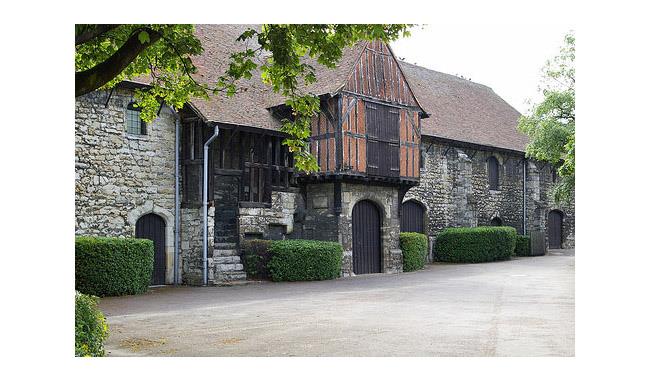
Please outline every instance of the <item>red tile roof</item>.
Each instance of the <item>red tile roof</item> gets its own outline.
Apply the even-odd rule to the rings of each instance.
[[[399,62],[418,101],[430,117],[422,120],[422,134],[510,150],[524,151],[527,140],[526,136],[517,131],[516,126],[520,114],[489,87],[453,76],[403,62]],[[284,103],[284,99],[261,81],[258,70],[251,79],[238,82],[239,87],[245,90],[229,98],[222,94],[212,95],[209,100],[194,99],[190,102],[206,120],[273,130],[281,128],[279,120],[273,117],[268,108]],[[256,43],[249,41],[247,45],[236,40],[243,31],[256,25],[196,25],[196,35],[201,40],[204,50],[203,55],[192,58],[199,71],[195,77],[198,81],[213,85],[227,68],[230,54],[250,47],[255,49]],[[316,68],[317,81],[302,90],[316,95],[335,94],[343,87],[366,42],[362,42],[345,49],[342,58],[336,68],[330,70],[308,58],[307,61]]]
[[[454,76],[400,61],[403,70],[414,92],[424,108],[429,113],[431,117],[421,120],[422,134],[499,148],[524,152],[528,141],[527,136],[518,131],[516,127],[521,114],[495,93],[490,87]]]

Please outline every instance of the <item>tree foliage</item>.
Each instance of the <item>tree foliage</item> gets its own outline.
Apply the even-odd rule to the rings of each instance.
[[[310,134],[309,122],[320,110],[320,100],[313,94],[303,92],[301,84],[307,85],[316,81],[315,68],[303,58],[308,57],[329,68],[333,68],[340,59],[344,48],[362,40],[373,40],[378,39],[388,42],[409,34],[409,24],[395,24],[358,25],[354,24],[266,24],[257,29],[247,29],[237,40],[257,42],[256,47],[233,53],[227,71],[214,83],[199,83],[191,76],[197,72],[191,57],[204,52],[200,42],[195,36],[193,25],[75,25],[75,39],[76,97],[97,89],[109,89],[126,79],[144,78],[151,85],[135,92],[136,103],[142,109],[141,116],[146,122],[155,119],[161,101],[178,109],[194,97],[206,98],[221,91],[231,97],[240,90],[237,80],[251,78],[258,68],[262,80],[276,92],[286,97],[288,106],[292,107],[292,119],[283,120],[282,130],[290,136],[283,142],[294,155],[294,162],[297,169],[308,172],[318,170],[317,162],[307,149],[307,139]]]
[[[575,38],[572,32],[565,36],[564,45],[557,56],[547,62],[543,70],[543,77],[540,89],[545,97],[540,103],[533,106],[529,114],[520,117],[518,128],[529,136],[530,141],[526,149],[527,156],[539,160],[548,162],[558,169],[559,180],[553,190],[554,199],[558,202],[568,202],[573,195],[575,184],[575,69],[574,65],[575,53]]]

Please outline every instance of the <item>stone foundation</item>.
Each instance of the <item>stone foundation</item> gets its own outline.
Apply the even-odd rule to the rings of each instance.
[[[271,197],[271,207],[248,207],[244,208],[240,207],[238,212],[239,232],[240,241],[257,238],[261,239],[280,240],[287,238],[301,238],[302,234],[302,223],[304,216],[304,203],[302,195],[297,191],[273,191]]]

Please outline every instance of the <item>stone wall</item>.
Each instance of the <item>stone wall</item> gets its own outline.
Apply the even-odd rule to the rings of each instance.
[[[402,252],[399,245],[400,222],[399,215],[399,199],[398,188],[394,187],[347,183],[342,183],[342,208],[339,222],[340,230],[340,241],[343,247],[344,257],[352,257],[352,212],[355,205],[362,200],[370,200],[380,209],[381,223],[382,273],[397,273],[403,271]],[[352,274],[352,260],[349,261],[350,268],[343,268],[344,275]]]
[[[305,239],[327,241],[340,241],[338,221],[338,215],[334,209],[334,183],[317,183],[315,184],[307,184],[304,189],[305,203],[306,208],[303,229],[303,235]]]
[[[108,92],[98,91],[76,99],[75,132],[75,234],[82,235],[133,237],[138,217],[150,213],[161,215],[166,223],[167,282],[173,282],[174,170],[175,122],[171,109],[163,107],[159,117],[147,126],[148,135],[136,136],[126,134],[125,113],[133,94],[130,90],[116,89],[108,100]],[[352,183],[341,183],[341,209],[334,209],[334,183],[311,183],[293,191],[273,191],[271,208],[239,208],[231,200],[234,185],[221,181],[223,196],[215,193],[215,207],[209,209],[209,268],[216,266],[212,257],[213,243],[227,247],[233,244],[230,240],[215,241],[215,229],[229,235],[234,223],[234,241],[257,237],[268,239],[299,238],[341,242],[344,250],[342,275],[352,274],[352,209],[357,202],[364,199],[372,200],[381,210],[382,268],[384,272],[402,272],[402,254],[399,248],[398,188],[394,187]],[[423,145],[429,149],[424,155],[425,166],[421,173],[420,185],[409,190],[403,200],[416,199],[427,207],[425,230],[432,239],[445,227],[488,225],[494,216],[523,233],[523,155],[502,153],[451,146],[424,138]],[[526,230],[545,230],[548,213],[555,208],[563,213],[563,247],[574,247],[575,214],[573,201],[569,206],[554,204],[550,193],[554,181],[551,166],[528,161],[526,185],[527,213]],[[187,284],[202,284],[202,209],[189,207],[181,209],[181,280]],[[489,190],[486,159],[492,155],[500,162],[500,182],[498,190]],[[232,221],[218,218],[232,208]]]
[[[350,276],[353,272],[352,237],[352,211],[357,202],[364,200],[371,200],[380,209],[381,220],[382,271],[386,273],[402,272],[402,253],[399,247],[398,189],[394,187],[351,183],[341,183],[341,210],[337,211],[334,204],[334,183],[320,183],[318,184],[308,184],[305,188],[306,205],[303,235],[308,239],[341,242],[343,250],[342,276]]]
[[[132,99],[133,91],[116,88],[105,107],[109,92],[97,91],[75,99],[75,234],[80,235],[123,237],[133,237],[135,233],[135,223],[140,216],[152,212],[162,216],[166,223],[167,283],[173,280],[174,161],[175,133],[175,121],[172,111],[164,106],[159,117],[147,126],[147,135],[135,136],[127,134],[125,121],[126,107]]]
[[[181,257],[179,266],[182,274],[181,283],[192,285],[201,285],[203,281],[203,219],[202,208],[181,208],[181,231],[180,236],[181,244],[180,255]],[[208,207],[208,268],[212,268],[213,264],[211,261],[213,252],[215,211],[214,207]]]
[[[451,227],[489,225],[492,219],[496,217],[500,218],[504,225],[515,227],[519,233],[523,233],[524,226],[523,215],[523,154],[509,153],[463,148],[433,141],[425,138],[423,145],[428,150],[424,154],[424,167],[421,171],[420,184],[407,192],[403,200],[415,199],[425,205],[427,209],[425,224],[426,233],[433,238],[444,228]],[[545,219],[551,209],[559,209],[565,213],[564,230],[566,247],[574,247],[574,216],[573,206],[561,207],[552,203],[549,194],[553,185],[551,168],[548,164],[540,174],[534,162],[527,161],[529,165],[527,175],[527,230],[534,228],[545,230]],[[499,162],[499,190],[489,190],[487,170],[487,159],[491,156],[496,157]]]
[[[239,207],[239,226],[240,242],[246,239],[257,238],[275,240],[281,240],[285,238],[301,238],[302,234],[302,216],[304,213],[304,203],[302,195],[297,191],[273,191],[271,197],[271,207]]]
[[[561,211],[563,215],[562,226],[562,248],[575,248],[575,201],[573,197],[568,204],[560,204],[554,201],[551,190],[554,184],[553,170],[551,166],[529,161],[526,181],[527,205],[527,221],[529,230],[541,230],[545,232],[548,215],[550,211],[555,210]],[[545,234],[547,242],[548,246],[548,236]]]

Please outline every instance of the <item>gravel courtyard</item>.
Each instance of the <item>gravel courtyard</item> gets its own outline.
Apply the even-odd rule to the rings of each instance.
[[[108,356],[574,356],[574,257],[572,251],[556,251],[544,257],[516,258],[505,262],[459,265],[435,264],[413,273],[368,275],[321,282],[284,283],[258,283],[229,287],[154,287],[144,295],[101,299],[100,306],[108,318],[111,333],[106,346]]]

